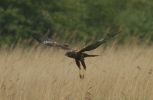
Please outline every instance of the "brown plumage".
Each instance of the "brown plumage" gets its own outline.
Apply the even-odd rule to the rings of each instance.
[[[44,44],[48,46],[57,47],[61,48],[65,50],[69,50],[65,53],[65,57],[66,56],[70,58],[73,58],[75,60],[76,64],[80,71],[81,69],[81,65],[82,65],[84,70],[86,70],[85,58],[90,57],[95,57],[99,55],[90,55],[84,52],[89,51],[90,51],[95,49],[104,43],[111,38],[115,36],[116,35],[108,35],[103,39],[97,41],[89,45],[88,45],[81,49],[77,51],[78,50],[75,50],[71,49],[68,45],[62,44],[60,44],[53,40],[48,38],[49,37],[43,37],[37,34],[33,34],[33,38],[35,39],[40,43]],[[84,77],[85,76],[80,74],[80,78],[83,79]]]

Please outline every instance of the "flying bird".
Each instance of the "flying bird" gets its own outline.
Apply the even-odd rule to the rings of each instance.
[[[80,73],[82,69],[81,66],[82,65],[84,71],[86,70],[86,67],[85,58],[90,57],[95,57],[100,55],[91,55],[84,52],[89,51],[90,51],[95,49],[104,43],[105,43],[111,38],[117,35],[115,34],[108,35],[103,39],[101,39],[90,44],[79,50],[75,50],[69,47],[70,46],[66,44],[62,44],[58,43],[57,42],[53,40],[48,38],[49,37],[44,37],[40,35],[36,34],[33,34],[33,38],[39,42],[40,43],[44,44],[48,46],[54,47],[58,47],[62,49],[67,50],[67,53],[66,51],[65,56],[69,57],[70,58],[74,59],[76,64],[79,69]],[[81,73],[79,74],[81,79],[85,78],[84,77],[84,73],[82,75]]]

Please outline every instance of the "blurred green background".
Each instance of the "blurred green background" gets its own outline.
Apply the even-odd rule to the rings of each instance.
[[[130,41],[137,41],[143,43],[149,44],[153,42],[153,0],[0,0],[0,46],[7,46],[18,43],[32,43],[31,35],[34,33],[45,34],[49,28],[50,31],[48,36],[53,37],[59,40],[74,43],[82,41],[87,42],[91,40],[97,39],[102,37],[106,35],[106,33],[111,33],[121,31],[116,39],[117,43],[122,44],[126,43]]]

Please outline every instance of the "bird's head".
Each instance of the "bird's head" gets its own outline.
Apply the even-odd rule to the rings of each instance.
[[[76,53],[76,52],[72,50],[73,51],[70,51],[66,52],[65,56],[72,58],[74,58]]]

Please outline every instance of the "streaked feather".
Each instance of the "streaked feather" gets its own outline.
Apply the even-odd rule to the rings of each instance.
[[[38,42],[48,46],[57,47],[59,47],[65,50],[73,50],[68,46],[70,45],[64,44],[60,44],[55,41],[54,40],[47,37],[48,36],[43,37],[42,35],[38,34],[34,34],[32,35],[34,39],[38,41]]]

